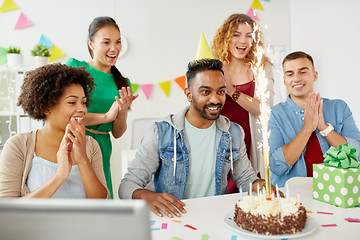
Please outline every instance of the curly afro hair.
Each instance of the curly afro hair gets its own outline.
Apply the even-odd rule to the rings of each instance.
[[[45,111],[56,105],[65,88],[73,84],[81,84],[87,99],[86,105],[90,104],[91,93],[95,86],[93,79],[89,73],[87,72],[85,68],[77,68],[57,63],[54,64],[50,64],[43,66],[31,71],[27,72],[25,76],[24,81],[21,87],[21,92],[18,98],[17,106],[21,106],[25,112],[32,118],[38,120],[43,120],[46,118]]]

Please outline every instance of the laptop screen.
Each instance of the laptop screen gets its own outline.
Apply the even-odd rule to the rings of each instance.
[[[1,239],[67,240],[76,239],[96,240],[109,239],[142,239],[147,240],[151,239],[150,232],[150,228],[149,211],[146,203],[141,200],[100,200],[84,199],[80,200],[56,199],[14,199],[10,200],[0,200],[0,231]]]

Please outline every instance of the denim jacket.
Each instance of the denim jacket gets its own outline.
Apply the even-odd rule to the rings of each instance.
[[[269,139],[270,151],[270,169],[272,173],[271,180],[272,184],[277,184],[281,187],[283,187],[286,181],[293,177],[306,177],[307,173],[304,156],[306,150],[306,146],[301,155],[295,164],[292,166],[286,163],[284,155],[281,147],[289,143],[298,134],[304,123],[304,110],[293,102],[289,96],[286,101],[278,104],[272,108],[271,116],[269,122],[269,130],[271,131]],[[360,133],[355,122],[351,111],[346,103],[341,100],[332,100],[323,98],[323,113],[325,122],[329,123],[333,126],[335,131],[346,139],[348,144],[353,146],[359,153],[360,149]],[[316,134],[322,151],[324,155],[330,147],[330,146],[326,139],[316,130]]]
[[[132,198],[133,192],[137,189],[143,189],[150,181],[154,174],[154,178],[155,192],[161,193],[165,192],[170,194],[179,199],[183,199],[183,197],[189,173],[190,161],[191,161],[189,151],[191,150],[184,129],[184,125],[185,115],[188,110],[188,107],[174,115],[171,115],[163,121],[155,123],[151,130],[144,138],[132,164],[122,180],[119,189],[119,198]],[[255,181],[257,177],[247,156],[243,129],[237,124],[230,122],[225,116],[220,116],[216,121],[216,143],[217,149],[215,177],[216,191],[216,195],[227,193],[227,175],[233,165],[232,177],[238,187],[242,187],[243,191],[249,190],[249,183]],[[173,160],[176,155],[176,161]],[[232,151],[230,154],[230,147]]]

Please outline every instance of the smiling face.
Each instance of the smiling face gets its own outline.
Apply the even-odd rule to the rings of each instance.
[[[65,130],[66,126],[69,122],[71,118],[77,118],[75,119],[83,118],[87,112],[86,103],[86,99],[84,91],[80,84],[73,84],[67,87],[66,87],[63,93],[59,98],[56,105],[51,108],[45,112],[46,118],[46,122]]]
[[[225,80],[223,75],[220,71],[216,70],[208,70],[197,73],[195,77],[191,81],[191,86],[185,89],[185,93],[190,103],[190,108],[187,115],[189,122],[192,123],[195,127],[203,126],[203,124],[210,126],[214,120],[215,120],[219,117],[226,99],[225,90]],[[193,124],[194,122],[201,124],[199,125]]]
[[[116,27],[109,25],[105,25],[97,31],[92,41],[88,40],[89,46],[93,53],[93,63],[101,69],[103,68],[107,68],[109,69],[116,64],[119,54],[121,50],[121,36],[119,31]]]
[[[253,31],[252,27],[248,24],[244,23],[240,23],[237,28],[233,35],[229,44],[230,59],[232,58],[241,59],[245,58],[251,49],[251,47],[253,43],[252,33]]]
[[[306,58],[298,58],[298,59],[286,61],[283,65],[284,78],[284,82],[289,92],[292,99],[300,99],[304,100],[307,99],[310,93],[313,92],[314,86],[314,82],[317,81],[318,75],[313,66],[310,60]]]

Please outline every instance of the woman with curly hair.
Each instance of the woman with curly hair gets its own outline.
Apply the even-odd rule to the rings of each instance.
[[[247,149],[247,155],[251,162],[253,167],[258,174],[263,167],[263,159],[258,146],[260,141],[259,126],[257,119],[260,113],[260,102],[256,93],[255,78],[251,66],[255,59],[255,53],[257,49],[253,36],[255,22],[249,16],[242,14],[233,14],[227,18],[223,24],[218,30],[214,38],[212,45],[212,51],[215,58],[220,59],[223,63],[223,69],[225,74],[226,86],[226,99],[224,107],[221,114],[227,117],[232,121],[241,125],[245,133],[245,141]],[[268,101],[271,107],[273,101],[273,85],[274,81],[272,71],[272,64],[268,58],[264,57],[262,60],[268,81],[267,89],[270,93]],[[228,193],[239,192],[235,184],[229,176],[228,179]],[[261,32],[256,32],[254,36],[261,37]],[[260,38],[259,44],[262,48],[262,42]]]
[[[92,59],[88,62],[70,58],[65,64],[75,67],[84,67],[92,76],[96,85],[93,94],[93,101],[88,109],[89,113],[84,119],[84,123],[87,128],[86,134],[91,136],[99,143],[102,153],[103,159],[104,173],[111,196],[113,199],[113,191],[110,164],[110,159],[112,151],[112,146],[109,133],[111,132],[114,138],[120,138],[126,130],[127,126],[126,122],[127,114],[132,102],[138,95],[133,96],[129,79],[124,77],[115,66],[122,46],[120,30],[115,20],[110,17],[105,16],[101,17],[96,17],[89,26],[88,31],[88,50]]]
[[[52,198],[105,198],[109,196],[102,167],[102,158],[99,146],[93,138],[85,135],[85,128],[82,121],[87,112],[87,107],[94,84],[88,72],[82,69],[59,64],[50,64],[26,73],[17,105],[21,107],[31,118],[44,121],[44,126],[39,130],[15,135],[6,142],[0,158],[0,197]]]

